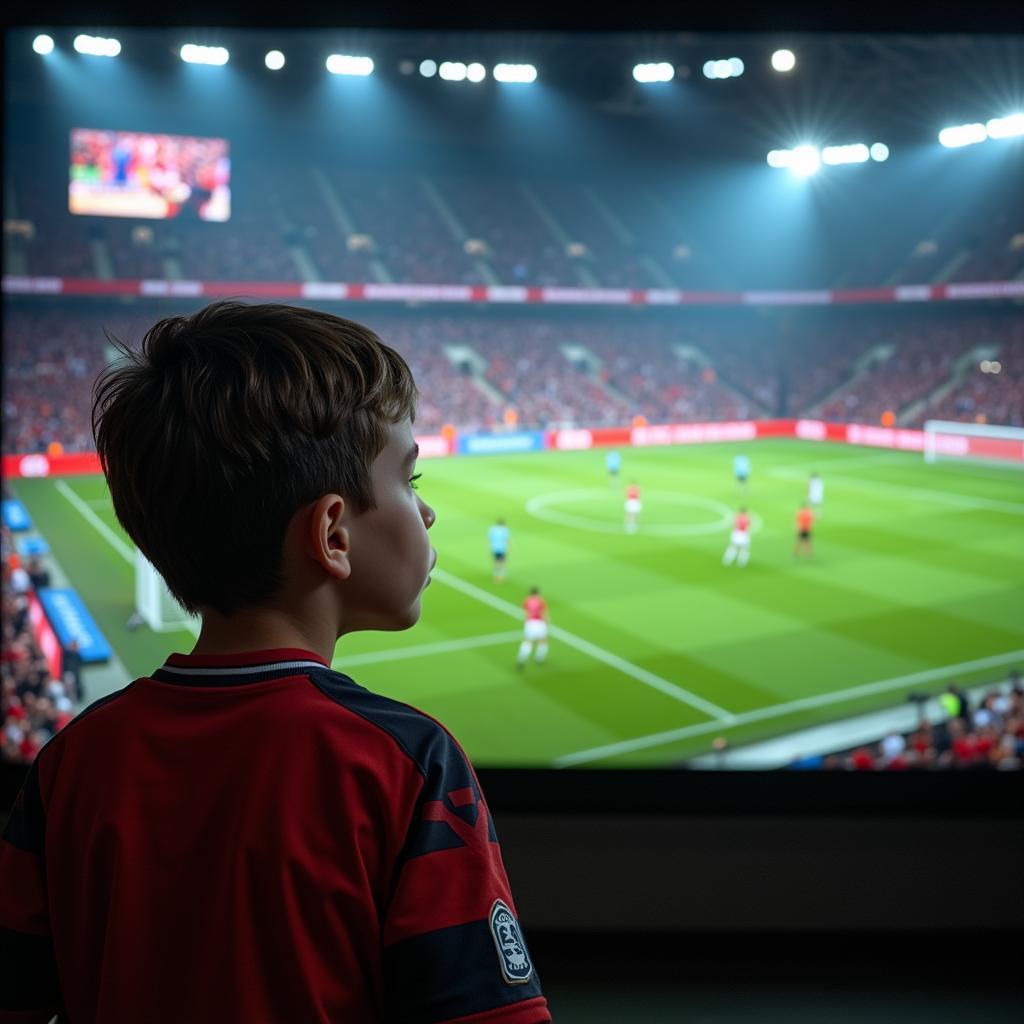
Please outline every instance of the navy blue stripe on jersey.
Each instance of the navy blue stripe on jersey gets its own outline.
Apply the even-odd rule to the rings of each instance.
[[[451,814],[473,825],[476,821],[481,794],[470,766],[456,743],[441,725],[418,710],[365,689],[343,674],[328,670],[309,672],[310,680],[329,698],[387,733],[416,765],[425,782],[413,818],[413,822],[420,822],[423,806],[427,801],[440,801]],[[405,860],[440,850],[462,847],[465,843],[456,831],[443,820],[423,822],[413,829],[396,867],[397,872]],[[498,842],[492,821],[488,820],[488,840]],[[471,791],[471,799],[457,799],[466,790]]]
[[[51,941],[48,936],[32,936],[0,927],[0,977],[3,981],[0,991],[0,1011],[57,1011],[59,1000],[59,987],[56,963]]]
[[[185,686],[204,687],[227,687],[266,682],[279,678],[288,678],[306,674],[310,668],[324,670],[323,664],[314,660],[293,659],[286,661],[246,666],[206,667],[179,666],[166,663],[153,673],[151,678],[162,682]]]
[[[542,994],[536,971],[527,983],[510,985],[503,977],[500,959],[488,922],[484,920],[446,928],[405,939],[384,950],[385,991],[387,995],[386,1020],[409,1024],[430,1024],[459,1018],[536,998]],[[442,979],[451,987],[441,987]]]

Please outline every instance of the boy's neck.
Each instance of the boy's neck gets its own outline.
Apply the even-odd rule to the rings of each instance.
[[[305,622],[299,623],[278,610],[266,608],[247,608],[227,617],[209,609],[203,610],[201,631],[191,654],[203,656],[237,654],[260,650],[289,649],[301,649],[315,654],[331,664],[337,639],[336,629],[328,623]]]

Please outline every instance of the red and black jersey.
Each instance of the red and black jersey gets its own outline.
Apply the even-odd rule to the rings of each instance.
[[[171,656],[161,670],[92,705],[46,744],[34,763],[0,842],[0,1021],[47,1022],[55,1012],[74,1024],[344,1022],[438,1022],[534,1024],[551,1020],[520,928],[490,816],[474,772],[457,742],[435,720],[408,706],[371,693],[305,650],[275,650],[222,657]]]

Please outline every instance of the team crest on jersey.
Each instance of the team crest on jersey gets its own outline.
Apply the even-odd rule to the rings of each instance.
[[[528,953],[519,924],[510,910],[501,900],[496,900],[492,907],[489,917],[490,928],[498,954],[504,980],[509,984],[523,984],[529,982],[533,974],[533,966]]]

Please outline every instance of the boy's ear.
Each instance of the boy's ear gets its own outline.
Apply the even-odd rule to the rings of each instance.
[[[351,572],[349,531],[342,524],[345,511],[345,500],[338,494],[325,494],[313,505],[309,525],[309,553],[323,568],[327,573],[339,580],[347,579]]]

